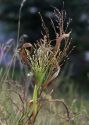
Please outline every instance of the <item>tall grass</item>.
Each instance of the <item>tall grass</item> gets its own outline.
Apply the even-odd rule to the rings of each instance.
[[[89,115],[84,105],[81,100],[77,101],[76,99],[72,99],[72,100],[71,104],[66,105],[63,99],[54,99],[52,95],[53,93],[53,87],[49,92],[49,87],[52,86],[52,82],[57,78],[60,72],[62,64],[68,56],[70,54],[71,50],[69,50],[70,46],[71,36],[71,31],[68,31],[68,27],[70,23],[70,18],[67,23],[66,20],[66,13],[64,10],[60,11],[56,8],[54,8],[53,14],[54,19],[50,19],[51,24],[55,34],[55,39],[53,40],[50,39],[49,31],[45,24],[45,23],[40,13],[39,14],[41,18],[43,31],[42,34],[42,39],[38,40],[36,44],[26,43],[22,43],[19,47],[20,27],[20,23],[21,11],[24,4],[25,0],[23,0],[20,7],[19,16],[18,26],[17,41],[16,47],[15,47],[13,52],[12,57],[5,71],[4,72],[4,68],[1,68],[0,77],[1,78],[0,83],[1,83],[0,88],[0,124],[3,125],[48,125],[46,124],[51,125],[57,124],[64,125],[70,125],[74,124],[79,125],[88,124],[88,121]],[[33,79],[34,88],[32,96],[27,95],[27,93],[23,85],[20,85],[18,80],[13,80],[15,73],[15,65],[18,52],[22,62],[26,64],[27,66],[29,75],[31,79]],[[1,62],[5,55],[10,51],[13,44],[9,44],[13,41],[8,41],[5,45],[1,44]],[[69,91],[72,95],[71,88],[71,87],[69,87]],[[51,42],[54,42],[55,44],[56,45],[52,46]],[[55,27],[55,23],[56,21],[56,25]]]
[[[60,98],[64,98],[68,106],[70,113],[70,120],[69,122],[66,116],[66,111],[62,104],[59,105],[58,103],[52,103],[46,102],[43,107],[38,114],[38,115],[35,121],[35,125],[55,125],[53,124],[60,125],[88,125],[89,123],[89,111],[88,107],[89,101],[86,99],[78,95],[78,93],[76,89],[75,91],[73,85],[71,88],[69,85],[68,91],[69,89],[69,94],[67,91],[66,94],[61,93],[61,91],[59,92],[59,96]],[[30,95],[29,97],[24,97],[24,91],[22,86],[18,85],[18,83],[17,83],[13,86],[8,85],[10,84],[4,83],[2,87],[0,87],[0,124],[3,125],[25,125],[25,124],[28,119],[29,114],[31,113],[31,109],[29,107],[29,100],[31,99]],[[56,88],[56,92],[60,90],[59,89],[57,90]],[[63,89],[62,87],[62,91],[64,91]],[[72,84],[71,82],[70,84]],[[72,88],[72,92],[71,90]],[[71,95],[70,94],[71,91]],[[69,97],[71,96],[71,98]]]

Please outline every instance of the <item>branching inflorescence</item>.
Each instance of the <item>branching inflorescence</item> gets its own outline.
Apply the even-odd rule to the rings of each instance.
[[[50,20],[53,28],[56,34],[55,35],[55,40],[50,40],[49,31],[45,24],[45,23],[41,15],[39,16],[41,16],[43,31],[44,31],[42,39],[38,40],[36,44],[32,45],[31,43],[25,43],[21,45],[23,46],[18,47],[19,53],[20,56],[22,60],[29,68],[33,74],[34,79],[34,85],[33,99],[29,101],[29,105],[31,109],[32,107],[32,112],[28,120],[28,125],[33,125],[35,121],[37,115],[39,111],[42,107],[43,106],[43,102],[49,101],[50,102],[59,102],[63,103],[67,111],[67,115],[69,120],[69,112],[67,107],[63,101],[56,99],[57,100],[48,99],[46,93],[46,91],[49,85],[51,85],[51,82],[57,77],[59,73],[61,68],[61,64],[68,55],[69,53],[70,41],[70,37],[71,31],[67,33],[67,29],[70,22],[70,20],[66,23],[67,25],[65,29],[65,26],[66,12],[62,11],[61,12],[56,8],[54,8],[54,13],[53,11],[54,19],[57,25],[55,26],[54,22],[51,18]],[[52,46],[51,41],[53,41],[55,42],[55,46]],[[64,47],[60,47],[62,46],[62,43],[64,43]],[[45,93],[45,99],[44,96],[43,96]],[[29,47],[30,51],[28,49]]]

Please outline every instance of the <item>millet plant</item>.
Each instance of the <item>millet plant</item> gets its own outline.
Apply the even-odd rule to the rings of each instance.
[[[31,73],[33,74],[34,84],[33,82],[34,86],[33,96],[31,100],[28,100],[28,105],[31,110],[30,114],[28,117],[28,118],[24,124],[29,125],[34,125],[36,118],[38,114],[42,107],[44,107],[44,106],[46,102],[53,103],[51,102],[62,103],[66,109],[68,121],[69,119],[70,121],[70,114],[68,109],[66,105],[63,100],[55,99],[53,99],[51,95],[52,95],[53,89],[48,93],[47,91],[49,86],[51,86],[53,80],[57,78],[61,69],[61,66],[63,62],[70,52],[69,50],[70,44],[70,37],[71,31],[67,32],[67,29],[69,25],[70,21],[70,18],[67,23],[66,20],[66,13],[64,10],[60,11],[56,8],[54,6],[53,19],[50,19],[51,24],[55,34],[55,39],[53,40],[50,39],[49,31],[47,26],[46,26],[44,21],[40,13],[39,14],[41,18],[43,31],[42,34],[42,38],[35,43],[37,44],[25,43],[21,44],[23,45],[18,46],[18,49],[19,55],[22,61],[23,62],[27,65],[29,70],[29,74]],[[53,47],[51,43],[51,42],[55,42],[55,44]],[[55,25],[56,22],[56,27]],[[19,35],[18,38],[19,40]],[[55,24],[54,22],[55,20]],[[66,27],[65,25],[66,23]]]
[[[69,51],[71,38],[70,36],[72,31],[68,31],[68,27],[71,21],[71,20],[67,18],[66,12],[64,10],[60,11],[57,8],[53,7],[53,15],[52,20],[50,17],[50,22],[55,34],[55,39],[51,40],[49,30],[44,21],[40,13],[39,14],[40,17],[42,22],[42,38],[35,43],[34,44],[28,43],[25,42],[19,45],[20,35],[20,23],[21,11],[24,4],[24,2],[27,0],[23,0],[19,11],[18,31],[17,38],[17,45],[15,49],[15,52],[11,61],[11,65],[14,59],[15,62],[15,60],[16,54],[19,53],[19,56],[24,64],[27,65],[29,72],[30,77],[32,77],[34,86],[33,95],[31,99],[27,98],[26,97],[25,92],[23,87],[17,87],[15,88],[12,83],[11,85],[11,89],[6,89],[4,88],[8,88],[7,85],[1,88],[6,90],[4,94],[1,90],[1,96],[4,95],[6,99],[2,98],[1,97],[2,102],[2,104],[0,104],[0,111],[3,117],[3,121],[4,121],[6,125],[12,124],[13,125],[34,125],[38,114],[45,105],[47,103],[58,103],[59,105],[61,102],[66,110],[66,116],[67,120],[70,120],[70,113],[67,106],[63,100],[56,99],[52,99],[53,87],[51,91],[48,91],[49,86],[52,86],[52,82],[56,79],[60,72],[62,64],[68,56],[71,51],[70,49]],[[2,82],[4,78],[4,82],[8,82],[7,77],[5,78],[4,76],[7,76],[9,71],[8,69],[7,71],[1,80],[1,82]],[[4,46],[0,46],[3,51],[2,55],[8,47],[6,49]],[[5,103],[5,108],[3,109],[3,103],[4,105]],[[10,41],[9,40],[8,45],[12,42]],[[12,72],[12,79],[13,77],[13,70]],[[54,41],[54,47],[52,44]],[[11,110],[9,113],[9,109]],[[1,119],[0,122],[2,121]]]

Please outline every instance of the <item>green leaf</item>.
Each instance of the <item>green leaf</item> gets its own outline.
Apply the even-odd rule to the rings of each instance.
[[[33,99],[33,108],[35,115],[37,112],[37,95],[38,89],[36,84],[34,88]]]

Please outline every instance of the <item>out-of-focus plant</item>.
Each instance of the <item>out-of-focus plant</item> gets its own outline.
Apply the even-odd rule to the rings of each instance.
[[[0,43],[0,65],[4,59],[5,59],[7,55],[11,50],[14,44],[14,39],[11,39],[9,40],[5,43]],[[10,62],[10,61],[9,60],[9,62]]]
[[[54,31],[55,33],[55,38],[54,40],[50,40],[49,30],[48,30],[42,17],[40,13],[40,15],[42,23],[43,30],[42,35],[42,39],[38,40],[36,44],[32,45],[31,43],[24,43],[18,47],[18,51],[21,58],[23,62],[27,65],[30,70],[29,72],[33,73],[34,85],[34,89],[33,96],[32,100],[29,101],[29,108],[33,109],[32,110],[31,114],[27,122],[28,125],[33,125],[35,122],[37,115],[40,110],[44,105],[47,102],[55,102],[62,103],[65,107],[67,112],[67,116],[69,120],[70,119],[69,112],[67,107],[63,100],[56,99],[52,99],[51,95],[53,90],[48,94],[47,95],[47,90],[49,86],[52,82],[58,75],[60,71],[61,67],[61,66],[63,62],[70,52],[69,50],[70,44],[70,37],[71,31],[69,32],[67,31],[68,25],[69,27],[70,20],[66,23],[66,13],[65,11],[61,11],[61,12],[56,8],[54,8],[54,12],[53,13],[54,17],[54,21],[51,18],[50,21],[51,23]],[[52,47],[51,42],[55,42],[55,46],[53,46]],[[55,21],[56,23],[56,27],[54,23],[54,22]],[[65,23],[66,25],[67,23],[66,28],[65,27]]]

